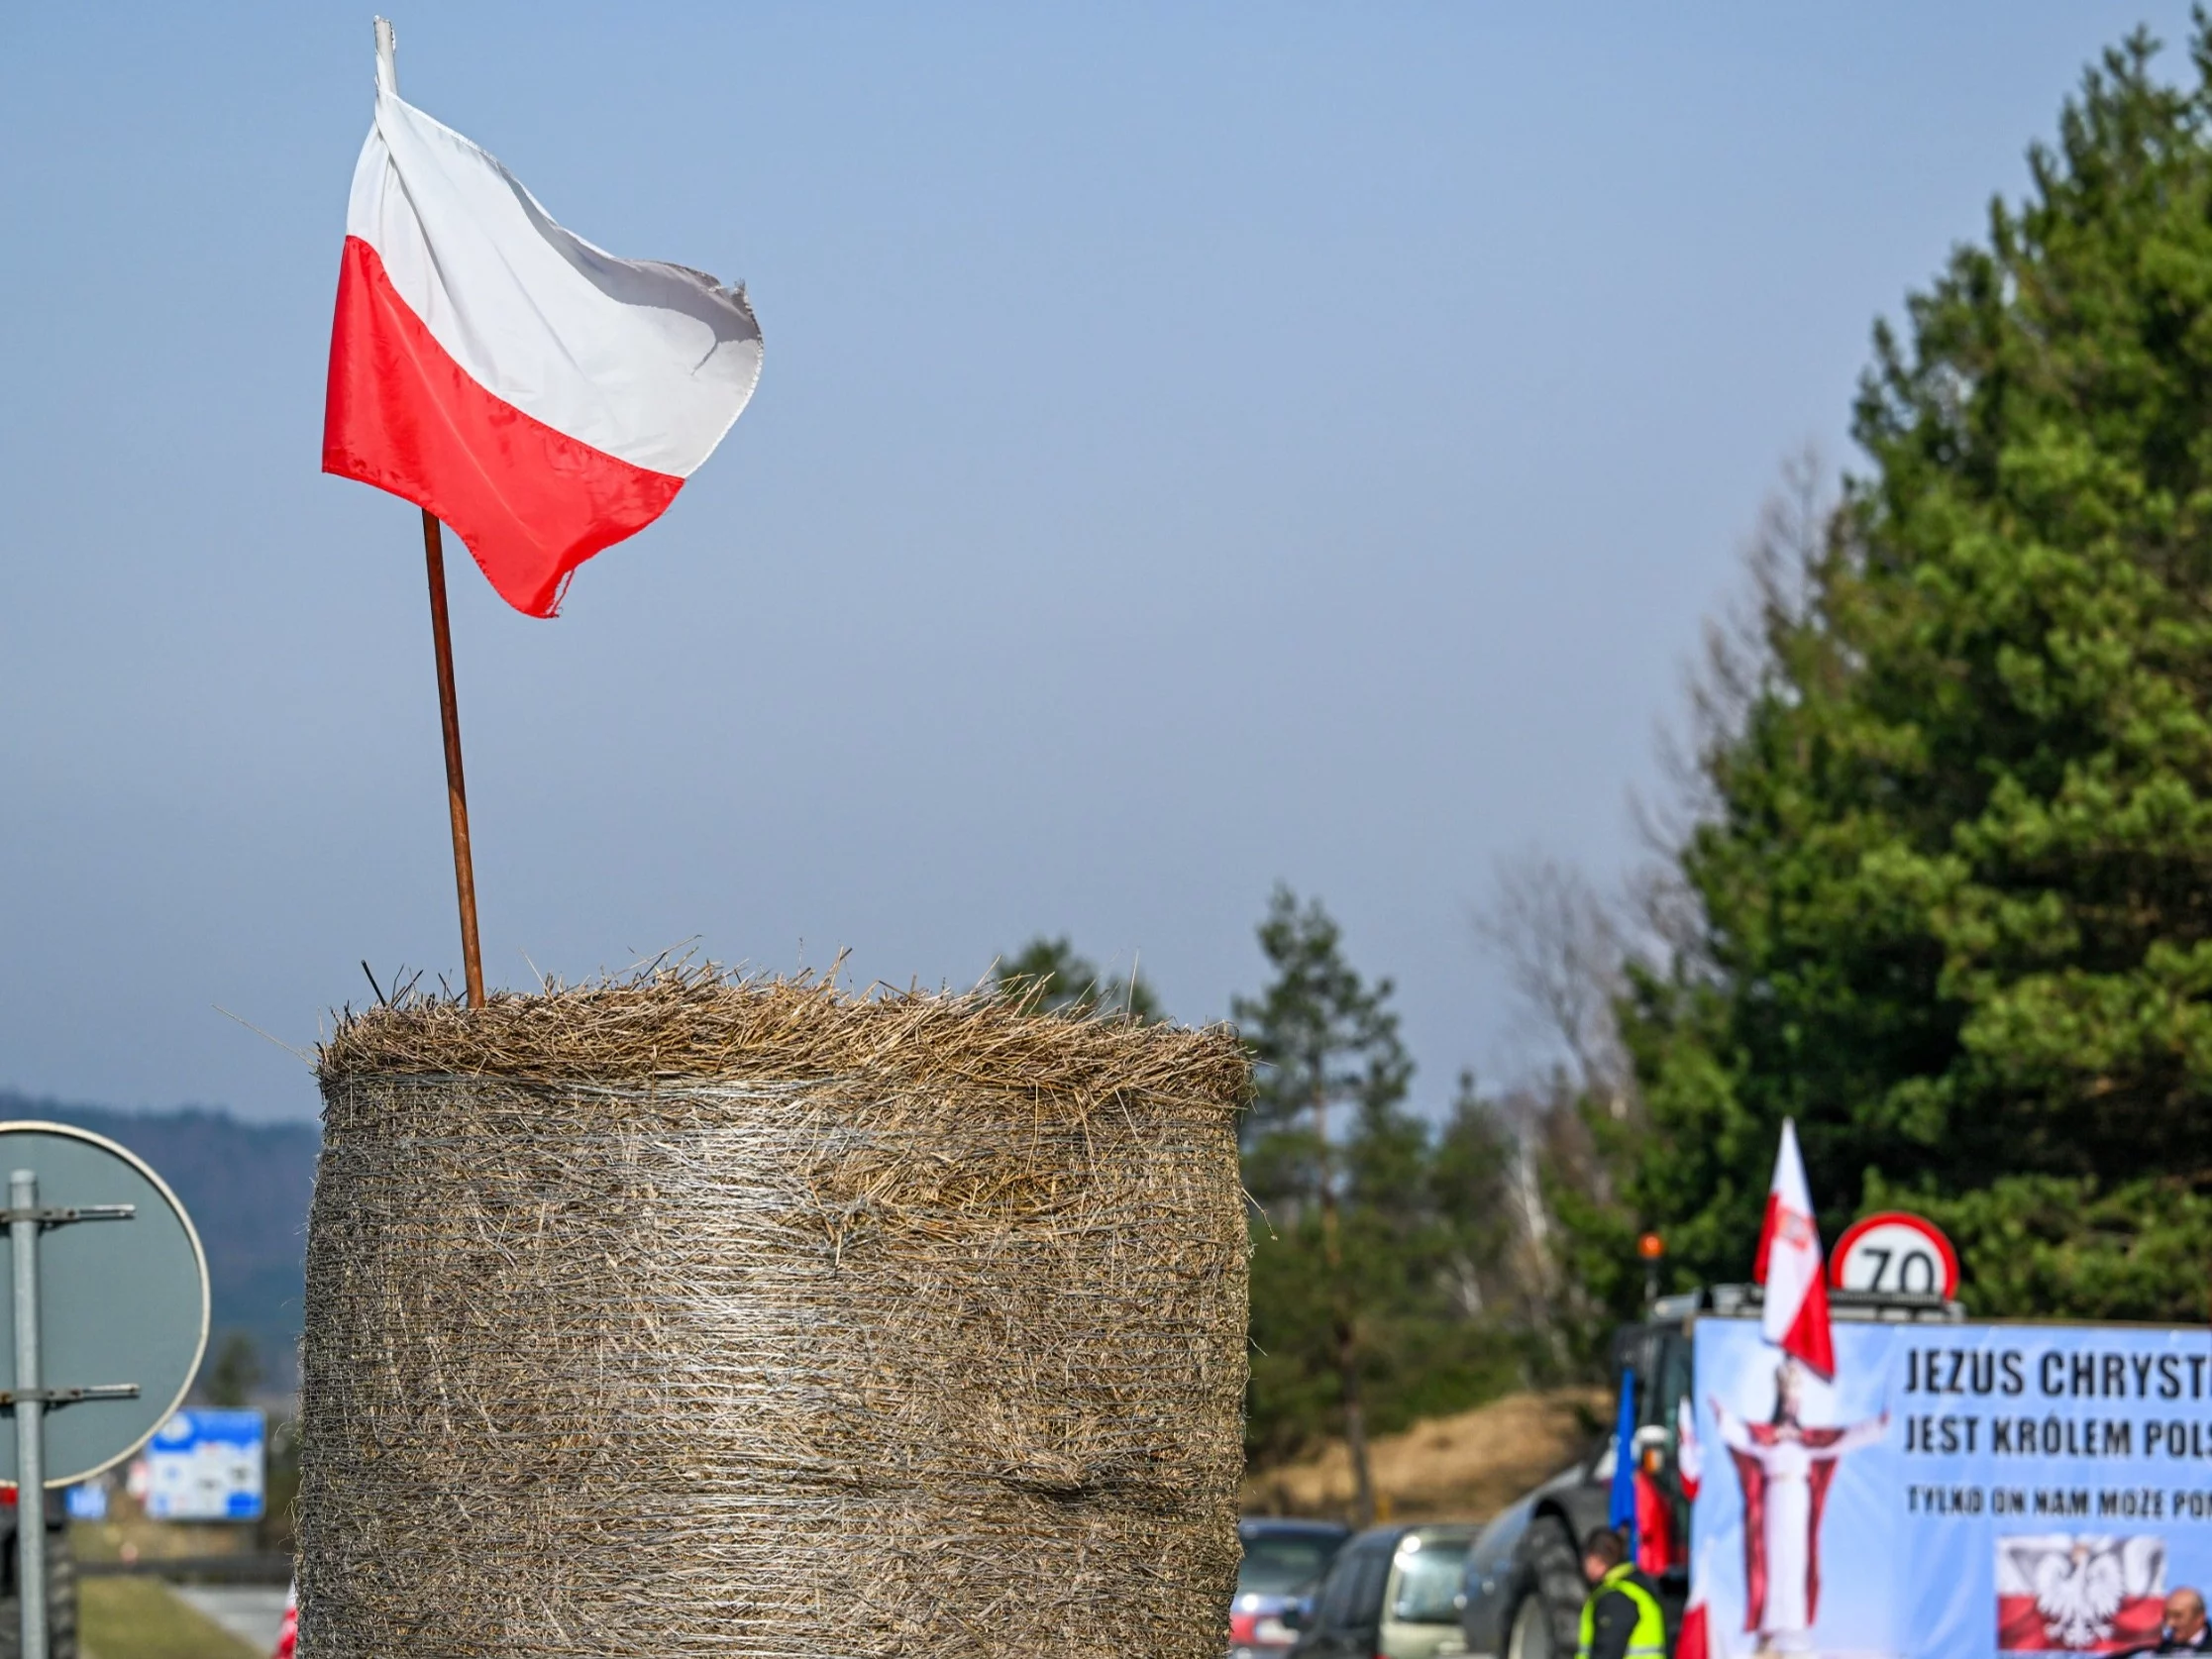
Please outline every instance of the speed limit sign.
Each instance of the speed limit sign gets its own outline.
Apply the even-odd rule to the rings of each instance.
[[[1838,1241],[1830,1261],[1831,1287],[1842,1291],[1953,1298],[1958,1290],[1959,1268],[1955,1251],[1944,1233],[1928,1219],[1905,1212],[1879,1212],[1854,1223]]]

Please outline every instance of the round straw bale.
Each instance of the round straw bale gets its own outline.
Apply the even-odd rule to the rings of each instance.
[[[1054,1016],[994,994],[849,996],[826,986],[666,971],[642,980],[496,997],[480,1011],[423,998],[344,1016],[319,1058],[326,1126],[309,1235],[298,1524],[302,1659],[539,1655],[1219,1659],[1234,1576],[1246,1338],[1246,1231],[1234,1133],[1249,1075],[1234,1034]]]

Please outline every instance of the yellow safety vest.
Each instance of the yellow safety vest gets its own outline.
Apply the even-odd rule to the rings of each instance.
[[[1610,1570],[1587,1597],[1580,1614],[1578,1659],[1589,1659],[1594,1639],[1596,1607],[1603,1597],[1615,1591],[1627,1596],[1637,1608],[1637,1617],[1627,1652],[1629,1659],[1665,1659],[1665,1626],[1663,1612],[1655,1598],[1633,1577],[1634,1565],[1625,1562]]]

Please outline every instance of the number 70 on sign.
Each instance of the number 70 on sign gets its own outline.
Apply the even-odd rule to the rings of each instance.
[[[1872,1214],[1851,1225],[1839,1239],[1830,1258],[1829,1273],[1832,1289],[1880,1295],[1954,1297],[1959,1284],[1959,1262],[1950,1241],[1933,1222],[1911,1213],[1891,1211]]]

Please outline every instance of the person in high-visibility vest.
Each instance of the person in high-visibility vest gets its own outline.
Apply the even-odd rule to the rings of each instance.
[[[1666,1659],[1666,1633],[1663,1613],[1651,1582],[1629,1560],[1626,1542],[1619,1530],[1598,1527],[1586,1539],[1582,1564],[1585,1576],[1592,1588],[1581,1611],[1577,1659]]]

